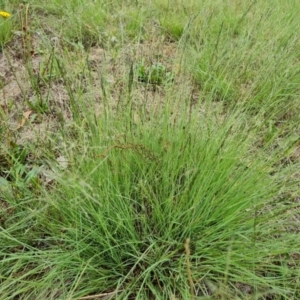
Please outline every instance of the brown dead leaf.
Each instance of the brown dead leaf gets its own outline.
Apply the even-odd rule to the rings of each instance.
[[[29,110],[25,112],[24,111],[23,116],[21,122],[19,123],[16,129],[19,129],[23,127],[26,122],[29,118],[29,117],[32,112],[32,110]]]

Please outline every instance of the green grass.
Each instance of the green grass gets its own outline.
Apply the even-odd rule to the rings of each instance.
[[[88,296],[101,299],[109,294],[114,299],[294,299],[300,298],[299,265],[299,154],[299,117],[296,110],[299,105],[299,42],[297,36],[299,3],[278,0],[256,1],[246,4],[235,1],[230,5],[222,1],[211,2],[149,1],[32,1],[22,9],[17,0],[11,3],[11,15],[28,8],[30,40],[26,51],[34,50],[39,60],[33,55],[23,57],[24,73],[18,72],[9,42],[3,49],[9,53],[11,73],[22,89],[19,98],[4,99],[0,107],[0,294],[3,299],[82,299]],[[25,123],[18,120],[19,127],[12,125],[14,118],[28,110],[32,111]],[[10,43],[19,43],[15,36]],[[96,47],[101,47],[101,52],[94,52]],[[172,80],[165,78],[170,73]]]

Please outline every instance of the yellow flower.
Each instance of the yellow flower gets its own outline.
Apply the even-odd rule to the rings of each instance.
[[[3,18],[7,18],[11,16],[11,14],[7,12],[3,11],[0,11],[0,16],[5,17]]]

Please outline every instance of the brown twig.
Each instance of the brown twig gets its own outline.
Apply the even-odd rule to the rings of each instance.
[[[101,297],[103,297],[112,296],[118,292],[122,291],[120,290],[118,291],[116,291],[107,293],[103,293],[94,295],[86,296],[80,298],[77,300],[82,300],[95,299]]]
[[[192,277],[190,261],[190,240],[191,239],[187,238],[184,247],[185,247],[186,257],[187,271],[190,288],[191,294],[191,300],[194,300],[195,298],[194,289],[194,285]]]

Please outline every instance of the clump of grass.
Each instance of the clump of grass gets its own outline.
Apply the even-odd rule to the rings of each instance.
[[[90,110],[77,130],[79,139],[76,148],[69,145],[64,154],[70,168],[63,171],[53,165],[53,177],[56,183],[51,190],[40,189],[40,195],[24,191],[18,198],[7,193],[5,201],[14,208],[14,213],[7,218],[1,234],[1,294],[10,299],[19,295],[24,299],[41,298],[56,298],[71,299],[93,294],[115,292],[117,299],[150,299],[156,297],[167,299],[174,295],[178,297],[187,298],[191,291],[187,273],[185,241],[190,238],[190,275],[193,280],[193,294],[200,296],[210,295],[227,297],[246,296],[236,286],[241,283],[250,287],[252,297],[262,294],[275,295],[288,299],[295,293],[295,287],[291,282],[298,274],[296,269],[289,268],[285,260],[300,247],[299,240],[296,235],[286,230],[284,224],[284,209],[273,201],[282,188],[278,181],[281,174],[271,175],[269,169],[277,159],[275,154],[267,159],[263,158],[263,153],[250,153],[249,147],[253,141],[235,122],[234,116],[220,123],[210,115],[204,116],[179,114],[174,122],[170,122],[168,108],[157,115],[152,115],[149,121],[135,127],[125,111],[113,117],[103,116],[95,123]]]
[[[178,1],[171,8],[168,1],[143,3],[143,16],[135,18],[139,4],[130,2],[130,16],[116,10],[123,6],[119,1],[110,15],[111,4],[76,1],[64,2],[57,0],[46,6],[45,10],[55,15],[61,15],[68,25],[65,40],[81,42],[84,47],[102,43],[97,30],[113,30],[120,25],[120,36],[126,41],[125,27],[131,39],[138,32],[137,40],[147,35],[146,11],[154,7],[153,18],[159,20],[165,10],[169,14],[165,19],[167,32],[173,34],[173,41],[183,41],[183,23],[186,43],[183,55],[189,55],[183,62],[190,63],[189,73],[194,79],[199,96],[196,100],[190,95],[187,82],[179,95],[179,78],[174,84],[162,85],[163,103],[137,103],[138,85],[133,84],[134,75],[143,77],[145,82],[157,84],[164,82],[166,71],[162,64],[145,67],[142,63],[134,73],[132,57],[127,89],[122,79],[119,88],[116,82],[107,80],[105,67],[101,69],[101,88],[100,105],[92,96],[94,83],[86,65],[77,73],[74,55],[69,53],[70,62],[60,57],[62,50],[56,48],[41,62],[37,73],[28,60],[27,68],[32,91],[36,93],[38,102],[35,111],[48,114],[50,89],[57,79],[69,98],[64,100],[71,118],[61,122],[61,130],[39,142],[43,160],[29,163],[30,151],[17,143],[1,148],[0,164],[5,163],[5,172],[0,173],[0,261],[0,295],[6,299],[79,299],[112,296],[118,299],[299,299],[299,230],[295,221],[297,205],[299,163],[286,163],[297,142],[291,120],[278,126],[276,121],[290,110],[289,103],[297,104],[297,55],[293,51],[299,45],[294,35],[286,38],[295,19],[292,13],[284,32],[273,36],[272,41],[266,42],[262,35],[268,35],[276,15],[268,12],[264,2],[255,1],[250,6],[238,5],[229,6],[220,0],[203,8],[194,0],[187,6]],[[178,27],[168,21],[178,14],[182,18]],[[6,133],[6,128],[0,120],[1,132]],[[249,80],[246,91],[239,90]],[[259,22],[257,11],[266,22]],[[103,18],[96,19],[98,11]],[[264,54],[262,44],[268,50]]]
[[[161,26],[164,33],[168,36],[170,40],[177,41],[181,38],[184,32],[185,27],[187,23],[187,21],[183,21],[177,17],[176,16],[172,16],[172,17],[165,18],[161,20],[160,25]]]

